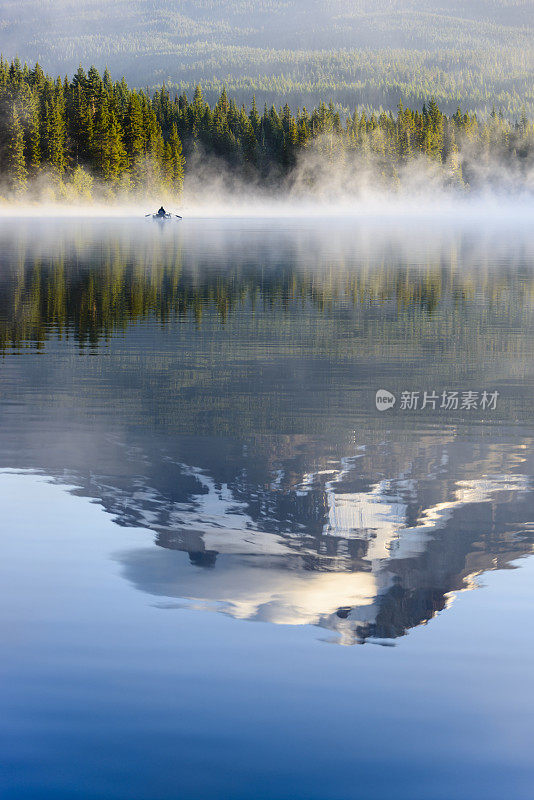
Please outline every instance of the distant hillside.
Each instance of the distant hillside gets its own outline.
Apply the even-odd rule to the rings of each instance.
[[[212,101],[224,83],[240,101],[248,101],[254,90],[259,104],[289,99],[292,105],[311,105],[328,96],[345,108],[359,106],[391,108],[401,95],[407,104],[419,104],[433,94],[445,111],[454,111],[458,104],[480,111],[490,110],[493,104],[512,117],[534,110],[534,17],[532,0],[307,0],[114,0],[53,0],[0,0],[0,49],[4,56],[40,61],[46,70],[72,73],[79,64],[110,68],[113,77],[125,76],[129,82],[142,87],[165,83],[189,89],[201,80],[206,98]]]

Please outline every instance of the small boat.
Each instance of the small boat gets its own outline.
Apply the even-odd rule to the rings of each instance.
[[[159,213],[147,214],[146,213],[145,217],[151,217],[154,219],[161,221],[170,220],[174,218],[181,219],[183,218],[179,215],[170,213],[171,212],[165,212],[164,214],[157,212]]]

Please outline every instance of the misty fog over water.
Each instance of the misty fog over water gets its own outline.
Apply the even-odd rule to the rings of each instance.
[[[2,537],[0,627],[6,651],[0,669],[4,709],[0,739],[9,764],[0,783],[9,798],[251,798],[318,798],[385,798],[395,784],[395,798],[529,798],[532,775],[530,739],[533,653],[530,631],[534,529],[534,233],[527,217],[493,209],[488,214],[338,216],[326,219],[215,216],[165,223],[138,218],[0,219],[0,492]],[[378,410],[375,395],[381,390],[395,397],[393,408]]]

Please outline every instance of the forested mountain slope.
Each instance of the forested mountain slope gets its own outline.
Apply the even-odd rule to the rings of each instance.
[[[355,105],[390,108],[401,95],[406,103],[418,104],[432,93],[444,109],[453,112],[458,104],[480,111],[489,110],[493,104],[511,116],[534,110],[534,5],[532,0],[293,0],[87,0],[81,3],[74,0],[0,0],[0,49],[4,56],[40,61],[47,70],[72,73],[80,63],[108,66],[114,78],[124,75],[131,84],[153,87],[164,82],[188,89],[202,81],[206,97],[212,101],[224,83],[240,101],[248,101],[255,90],[258,103],[290,100],[292,105],[312,105],[327,96],[348,109]]]

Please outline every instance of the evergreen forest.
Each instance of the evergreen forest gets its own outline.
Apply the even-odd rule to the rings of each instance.
[[[113,81],[107,69],[102,77],[94,66],[86,72],[81,66],[71,79],[47,76],[38,64],[32,67],[0,59],[0,155],[1,193],[4,198],[29,195],[35,199],[83,200],[159,196],[178,198],[188,177],[206,162],[257,187],[280,188],[295,185],[294,177],[298,172],[301,187],[313,190],[334,167],[357,163],[362,176],[367,165],[379,186],[395,189],[406,166],[424,159],[444,183],[462,191],[477,189],[481,181],[501,180],[504,173],[512,183],[528,183],[534,152],[534,127],[524,114],[514,122],[495,109],[485,118],[458,108],[453,115],[444,114],[432,96],[418,109],[405,108],[400,101],[395,112],[368,113],[358,108],[345,115],[332,102],[293,111],[289,104],[259,108],[253,96],[249,105],[239,105],[223,88],[216,103],[209,105],[198,85],[192,97],[162,87],[154,91],[130,89],[125,80]],[[500,174],[491,175],[496,163]]]

